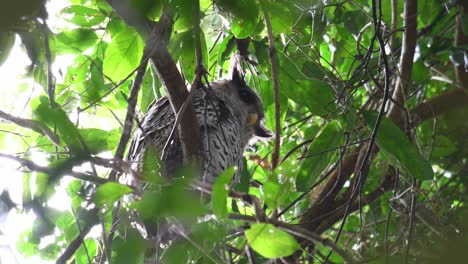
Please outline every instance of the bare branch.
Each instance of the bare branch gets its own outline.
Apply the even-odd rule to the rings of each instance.
[[[275,130],[274,149],[272,154],[272,158],[271,163],[273,171],[278,164],[279,160],[280,151],[281,135],[280,105],[279,84],[279,74],[278,63],[277,58],[275,54],[274,37],[270,20],[269,15],[265,8],[265,4],[263,0],[260,0],[260,4],[262,8],[262,11],[267,29],[268,34],[269,46],[269,56],[271,65],[274,94],[275,112]]]
[[[459,108],[468,106],[468,93],[466,89],[457,88],[451,89],[434,97],[427,101],[422,103],[410,110],[410,114],[413,119],[413,125],[416,126],[420,125],[424,121],[433,118],[448,112]]]
[[[37,164],[30,160],[25,159],[11,155],[3,153],[0,153],[0,158],[4,158],[8,159],[13,160],[21,164],[21,166],[25,167],[31,171],[41,172],[47,174],[52,174],[53,172],[53,168],[45,167]],[[74,178],[90,182],[97,184],[101,184],[109,182],[109,180],[91,175],[86,173],[69,170],[69,171],[64,172],[64,175],[68,175]]]
[[[390,42],[390,46],[392,53],[396,51],[397,47],[396,38],[396,33],[398,26],[398,11],[397,0],[391,0],[391,34],[389,44]]]
[[[458,1],[458,7],[459,11],[456,18],[455,46],[460,47],[468,44],[468,36],[464,34],[463,29],[463,17],[468,15],[468,1]],[[461,65],[455,66],[456,80],[457,84],[464,89],[468,89],[468,76],[467,67],[466,63]],[[466,49],[465,51],[465,58],[466,56]]]
[[[402,109],[397,105],[404,105],[406,95],[410,92],[412,80],[412,69],[416,45],[417,35],[417,1],[409,0],[404,0],[404,26],[405,30],[403,36],[402,45],[402,49],[399,66],[399,76],[397,79],[392,97],[395,102],[390,107],[388,115],[395,123],[401,127],[404,122],[403,113]]]
[[[49,42],[49,29],[47,25],[47,21],[45,20],[43,21],[44,39],[45,55],[47,66],[47,90],[49,98],[50,103],[53,107],[54,106],[56,105],[55,98],[55,79],[52,72],[52,61]]]
[[[71,242],[70,243],[66,249],[58,259],[57,258],[56,264],[65,264],[75,253],[78,249],[83,243],[86,236],[90,231],[93,226],[98,223],[86,222],[82,228],[81,228],[80,232],[76,238]],[[92,218],[98,214],[98,209],[96,208],[91,210],[86,214],[90,216],[89,217],[85,217],[85,219],[90,218]]]
[[[172,17],[171,13],[166,10],[162,15],[159,21],[155,26],[149,37],[148,43],[152,43],[152,49],[150,55],[151,60],[156,69],[156,73],[166,89],[170,101],[175,113],[177,114],[188,97],[188,101],[185,113],[181,114],[181,121],[179,129],[179,136],[183,149],[184,157],[184,161],[198,160],[201,138],[198,125],[198,121],[195,114],[191,100],[188,96],[188,92],[183,79],[164,42],[164,36],[170,24]]]
[[[60,143],[59,138],[51,129],[41,122],[36,120],[22,118],[13,116],[0,110],[0,118],[7,120],[16,124],[19,126],[27,128],[32,130],[42,135],[44,135],[48,137],[56,146],[60,146]]]
[[[130,140],[131,133],[135,116],[135,113],[139,90],[140,90],[148,63],[148,55],[145,51],[144,53],[139,66],[136,72],[136,76],[134,80],[130,91],[130,95],[128,99],[127,111],[123,128],[117,149],[113,159],[118,160],[123,159],[124,153],[129,140]],[[118,172],[114,170],[109,174],[109,179],[112,181],[116,180]],[[147,48],[149,43],[147,43]]]

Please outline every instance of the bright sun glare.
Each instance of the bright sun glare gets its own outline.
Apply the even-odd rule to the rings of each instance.
[[[23,47],[21,46],[20,39],[16,37],[15,43],[8,58],[0,68],[0,78],[3,84],[0,88],[2,96],[2,100],[0,100],[0,109],[8,113],[18,116],[27,116],[29,107],[28,103],[30,98],[39,94],[44,90],[38,84],[34,84],[32,78],[24,78],[25,71],[26,66],[31,63]],[[35,217],[32,212],[27,213],[20,210],[12,210],[7,214],[0,204],[0,263],[12,264],[15,263],[52,263],[54,262],[41,260],[38,256],[27,258],[22,257],[16,249],[16,245],[20,238],[20,234],[31,227]],[[4,190],[8,190],[12,200],[17,204],[21,204],[21,191],[23,183],[22,174],[18,169],[20,165],[16,162],[0,158],[0,168],[2,180],[0,182],[0,193]],[[48,1],[47,8],[49,15],[48,24],[54,33],[56,33],[56,29],[61,27],[60,22],[57,18],[57,14],[66,6],[69,5],[69,1],[57,0]],[[51,207],[60,210],[68,210],[71,203],[65,191],[67,178],[64,178],[63,183],[57,187],[57,192],[47,204]],[[67,57],[58,57],[53,66],[54,73],[65,65],[69,65],[73,58]],[[0,130],[0,133],[6,133],[3,138],[3,145],[17,141],[16,135]],[[32,153],[31,159],[39,164],[43,163],[44,157],[40,154],[36,153]],[[13,144],[5,150],[10,154],[16,154],[21,150]],[[56,73],[55,76],[60,77]]]

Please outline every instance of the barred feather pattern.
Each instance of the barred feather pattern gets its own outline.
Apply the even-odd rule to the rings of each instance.
[[[197,117],[201,132],[202,140],[202,147],[200,151],[203,157],[202,174],[201,180],[210,184],[214,183],[218,175],[231,166],[237,166],[238,170],[233,177],[233,184],[239,180],[243,165],[243,153],[250,140],[256,136],[263,137],[269,137],[271,133],[261,124],[264,115],[262,102],[252,89],[242,81],[237,80],[221,80],[210,84],[206,89],[198,89],[194,91],[192,98],[193,107]],[[137,171],[141,171],[144,154],[150,149],[161,155],[164,149],[164,156],[160,158],[162,166],[161,170],[164,177],[170,178],[175,176],[177,169],[182,167],[183,159],[182,148],[176,130],[165,149],[164,148],[173,128],[175,120],[175,114],[167,97],[163,97],[151,105],[147,113],[139,125],[131,143],[128,155],[128,160],[134,163],[133,168]],[[253,125],[249,119],[253,113],[258,118]]]

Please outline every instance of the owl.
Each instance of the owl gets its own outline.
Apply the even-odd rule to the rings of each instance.
[[[232,166],[237,166],[237,170],[233,178],[233,185],[238,181],[243,167],[243,152],[253,139],[269,139],[273,134],[263,125],[264,113],[262,101],[252,88],[248,86],[239,70],[234,66],[228,78],[212,82],[204,89],[197,89],[193,91],[192,100],[194,110],[198,121],[202,139],[200,152],[202,159],[202,172],[199,179],[204,183],[213,184],[218,176],[226,169]],[[176,175],[177,170],[181,168],[183,163],[182,147],[177,134],[177,129],[170,137],[175,121],[175,113],[167,97],[163,97],[151,105],[145,116],[138,125],[137,130],[132,140],[128,154],[128,160],[132,163],[135,170],[141,172],[145,156],[150,152],[159,157],[160,171],[163,177],[170,179]]]

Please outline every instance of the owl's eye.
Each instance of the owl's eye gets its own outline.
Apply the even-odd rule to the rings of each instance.
[[[242,101],[248,104],[253,104],[255,102],[255,98],[253,94],[246,90],[240,90],[239,92],[239,96]]]

